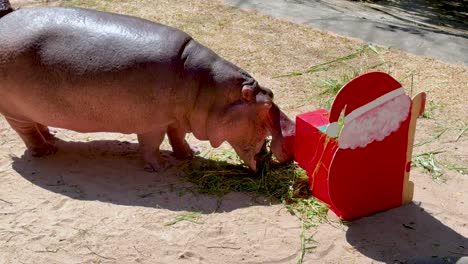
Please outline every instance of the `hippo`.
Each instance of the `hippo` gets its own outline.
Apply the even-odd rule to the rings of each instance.
[[[294,135],[294,124],[274,102],[272,91],[262,86],[248,73],[201,44],[185,33],[175,28],[135,17],[80,8],[50,7],[28,8],[13,11],[7,0],[0,0],[8,10],[0,19],[0,112],[23,141],[32,156],[39,157],[55,153],[57,149],[52,143],[53,136],[49,131],[49,127],[62,128],[84,133],[97,132],[113,132],[137,135],[140,150],[146,170],[159,171],[167,168],[167,161],[162,158],[159,149],[166,133],[176,158],[191,158],[195,153],[184,138],[187,133],[192,133],[198,140],[208,140],[213,148],[219,147],[223,142],[228,142],[251,170],[256,170],[258,161],[256,157],[268,136],[272,137],[271,150],[280,163],[293,160],[293,145],[290,140]]]
[[[9,1],[10,0],[0,0],[0,17],[1,17],[13,11],[13,9]]]

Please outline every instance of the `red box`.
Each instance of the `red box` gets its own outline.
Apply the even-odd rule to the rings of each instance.
[[[336,215],[345,220],[352,220],[367,215],[401,206],[411,201],[413,193],[413,183],[409,181],[413,143],[417,117],[424,111],[425,93],[419,94],[411,100],[404,92],[400,84],[387,74],[378,72],[373,72],[356,77],[342,88],[335,99],[330,112],[323,109],[301,114],[296,117],[295,158],[299,165],[307,171],[311,193],[317,198],[327,204]],[[342,131],[332,131],[338,127],[340,112],[344,119]],[[329,137],[327,133],[334,136],[338,138]]]

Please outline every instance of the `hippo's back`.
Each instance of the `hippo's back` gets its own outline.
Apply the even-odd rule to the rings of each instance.
[[[156,64],[160,63],[166,67],[177,62],[184,47],[192,39],[186,34],[176,29],[164,25],[133,17],[78,8],[47,7],[41,8],[22,9],[11,13],[0,19],[0,45],[2,49],[0,53],[0,58],[6,59],[18,56],[22,53],[37,52],[36,57],[42,65],[59,65],[78,74],[82,73],[111,70],[119,67],[131,67],[135,64],[150,63]]]
[[[20,115],[43,124],[82,131],[132,132],[130,128],[146,129],[146,124],[155,121],[165,123],[173,115],[174,101],[180,92],[175,92],[180,86],[184,63],[181,57],[186,45],[192,42],[190,36],[183,32],[173,28],[134,17],[77,8],[48,7],[17,10],[0,18],[0,92],[0,113]],[[184,96],[191,97],[191,92],[185,91]]]

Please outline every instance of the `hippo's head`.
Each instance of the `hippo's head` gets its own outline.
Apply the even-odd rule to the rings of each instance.
[[[253,170],[257,169],[256,155],[260,152],[268,136],[272,136],[271,147],[272,152],[279,162],[287,162],[293,160],[293,156],[295,125],[273,102],[273,91],[259,85],[257,81],[250,75],[230,62],[223,60],[217,60],[209,71],[209,85],[204,87],[197,97],[197,106],[192,113],[190,124],[195,137],[202,140],[209,140],[213,147],[219,147],[225,140],[232,146],[240,158]]]
[[[293,160],[294,134],[295,125],[273,102],[273,94],[269,89],[250,85],[244,85],[242,89],[242,99],[238,102],[229,106],[223,115],[222,121],[220,125],[223,129],[223,137],[234,149],[241,159],[253,170],[257,170],[257,162],[254,158],[261,150],[267,136],[272,136],[271,149],[273,153],[279,162],[287,162]]]

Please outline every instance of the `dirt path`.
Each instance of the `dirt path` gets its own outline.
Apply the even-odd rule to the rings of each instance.
[[[136,137],[105,133],[82,134],[61,130],[57,133],[59,151],[56,155],[36,160],[24,153],[24,146],[4,120],[0,120],[0,263],[285,263],[298,263],[301,253],[301,222],[278,202],[271,202],[249,193],[230,193],[222,198],[199,193],[194,185],[186,181],[179,166],[163,174],[148,174],[143,171],[136,150]],[[443,152],[434,156],[443,168],[443,181],[432,180],[432,174],[419,168],[413,168],[411,178],[415,183],[414,203],[409,205],[355,221],[350,226],[322,223],[305,234],[313,237],[303,263],[453,263],[468,254],[468,181],[465,169],[468,163],[468,138],[462,132],[467,124],[467,66],[447,64],[433,59],[420,57],[393,50],[379,48],[380,53],[391,66],[391,74],[403,83],[409,92],[427,91],[433,106],[430,112],[432,118],[419,119],[416,142],[424,144],[415,148],[415,155],[438,150]],[[278,104],[291,116],[316,109],[323,103],[321,81],[330,78],[338,78],[348,69],[362,68],[380,61],[368,54],[325,71],[303,76],[273,79],[273,75],[307,68],[311,65],[347,54],[361,47],[364,43],[256,13],[226,7],[221,1],[140,1],[70,1],[48,3],[73,5],[135,15],[174,26],[184,30],[206,45],[251,73],[263,84],[273,89]],[[214,153],[207,144],[196,141],[191,137],[188,141],[199,146],[204,157],[230,149],[226,146]],[[11,0],[14,5],[46,4]],[[166,142],[163,149],[171,150]],[[445,129],[439,138],[432,139]]]

